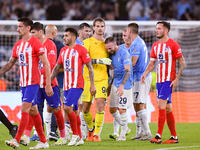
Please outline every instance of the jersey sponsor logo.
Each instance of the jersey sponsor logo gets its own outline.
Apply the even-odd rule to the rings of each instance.
[[[40,49],[39,47],[39,52],[42,53],[40,52],[45,52],[45,50],[42,46]]]
[[[75,69],[66,68],[68,69],[64,69],[64,71],[73,71]]]
[[[177,55],[178,54],[182,53],[181,49],[178,49]]]
[[[165,60],[161,60],[157,62],[159,63],[157,64],[166,63],[169,61]]]
[[[68,59],[66,59],[65,63],[66,67],[69,67],[70,65],[70,60]]]
[[[96,41],[95,44],[98,44]]]
[[[49,54],[54,55],[55,55],[55,51],[54,50],[50,50]]]
[[[24,54],[22,52],[20,55],[20,61],[23,62],[24,60]]]
[[[163,54],[161,53],[159,53],[159,59],[163,59]]]

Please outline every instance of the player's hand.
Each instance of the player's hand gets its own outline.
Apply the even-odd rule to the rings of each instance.
[[[124,91],[124,85],[120,85],[116,92],[119,97],[121,97],[123,95]]]
[[[111,65],[112,60],[109,58],[103,58],[98,60],[100,61],[99,62],[100,64]]]
[[[47,85],[45,88],[45,91],[48,97],[54,96],[53,95],[54,93],[52,89],[51,85]]]
[[[90,90],[91,95],[95,95],[96,93],[96,87],[93,85],[91,85]]]
[[[177,85],[178,81],[176,78],[175,80],[171,82],[170,87],[172,87],[172,94],[174,92]]]
[[[141,80],[141,84],[145,84],[145,78],[147,78],[143,75],[142,74]]]

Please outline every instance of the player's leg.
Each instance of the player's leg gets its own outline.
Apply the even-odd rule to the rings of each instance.
[[[81,96],[81,100],[83,104],[83,115],[88,128],[88,132],[87,141],[93,141],[94,128],[93,123],[93,119],[92,114],[90,108],[91,108],[91,104],[93,96],[90,93],[90,81],[86,79],[84,79],[85,83],[84,90]]]
[[[17,132],[18,126],[16,125],[14,125],[10,122],[1,109],[0,110],[0,121],[6,126],[9,131],[9,132],[13,138],[15,137]]]
[[[168,100],[168,103],[166,109],[166,116],[167,124],[171,134],[171,138],[169,140],[162,142],[163,144],[178,143],[179,143],[179,142],[176,131],[175,124],[175,120],[172,110],[172,106],[170,102]]]
[[[83,110],[83,104],[80,98],[79,100],[78,109],[79,109],[81,124],[81,130],[82,138],[85,139],[87,138],[87,131],[88,133],[87,129],[87,125],[85,120],[84,117],[82,110]]]
[[[157,92],[158,104],[159,113],[158,120],[158,130],[156,135],[155,138],[150,141],[152,143],[162,143],[162,134],[166,118],[166,108],[168,101],[172,101],[171,100],[172,87],[170,87],[171,81],[166,81],[162,83],[157,83],[156,86],[157,90],[158,94]]]
[[[105,101],[107,98],[107,94],[108,80],[101,80],[103,81],[95,82],[96,92],[95,98],[96,100],[96,108],[95,125],[95,129],[94,136],[93,140],[96,142],[97,142],[101,141],[100,136],[101,131],[103,126],[104,120],[104,111]]]

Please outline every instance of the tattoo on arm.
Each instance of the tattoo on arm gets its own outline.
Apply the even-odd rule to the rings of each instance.
[[[59,71],[59,69],[63,66],[57,63],[52,72],[51,77],[51,81],[58,75]]]
[[[91,62],[87,63],[86,65],[89,71],[90,82],[94,82],[94,73],[93,68]]]
[[[1,70],[0,69],[0,74],[2,74],[8,71],[13,67],[17,60],[17,58],[15,58],[11,57],[9,61],[8,61],[6,65],[5,64]]]
[[[127,69],[126,68],[125,73],[123,80],[121,84],[124,85],[125,85],[130,75],[130,71],[131,70]]]
[[[184,57],[180,57],[179,59],[178,57],[179,65],[177,76],[176,78],[179,79],[185,67],[185,62]]]

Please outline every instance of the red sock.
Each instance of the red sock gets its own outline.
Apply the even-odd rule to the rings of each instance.
[[[77,117],[77,128],[79,137],[82,138],[81,129],[81,122],[79,114]]]
[[[18,129],[17,133],[15,137],[15,138],[18,142],[19,144],[22,135],[28,123],[27,119],[28,121],[29,119],[29,113],[25,112],[22,112],[21,114],[21,118]]]
[[[166,116],[166,109],[159,109],[159,113],[158,122],[158,129],[157,133],[160,134],[161,138],[162,136],[162,134],[165,122]]]
[[[32,117],[34,124],[35,128],[37,132],[41,142],[46,143],[47,142],[45,136],[42,124],[42,120],[40,114],[39,113],[33,116]]]
[[[71,113],[67,115],[67,116],[69,120],[70,126],[73,132],[73,135],[78,135],[77,126],[77,118],[75,113],[73,112],[71,112]]]
[[[32,118],[29,114],[29,121],[27,127],[26,125],[25,134],[26,136],[30,137],[31,131],[34,125],[34,123]]]
[[[60,109],[58,112],[54,113],[55,117],[56,117],[56,121],[60,132],[60,137],[64,138],[65,136],[65,127],[63,115],[62,114]]]
[[[168,127],[172,136],[176,137],[177,136],[176,132],[175,123],[174,115],[173,115],[172,111],[169,113],[167,113],[167,121]]]

